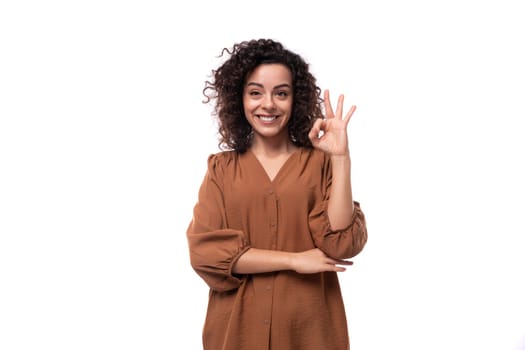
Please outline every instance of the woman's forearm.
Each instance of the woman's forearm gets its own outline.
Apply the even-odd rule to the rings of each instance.
[[[270,272],[285,270],[290,270],[292,265],[292,259],[293,253],[283,251],[271,250],[266,250],[254,248],[250,248],[237,260],[233,267],[232,272],[238,274],[252,274]]]
[[[328,205],[328,215],[331,227],[335,230],[340,229],[344,229],[350,225],[354,208],[351,184],[351,163],[349,153],[345,155],[335,156],[331,156],[332,170],[332,183],[329,202]]]
[[[254,248],[250,248],[239,258],[232,268],[232,272],[236,274],[252,274],[263,273],[286,270],[292,270],[301,273],[318,273],[326,271],[342,272],[346,269],[339,265],[352,265],[351,261],[330,258],[323,252],[317,248],[310,249],[302,252],[288,252],[272,250],[266,250]]]

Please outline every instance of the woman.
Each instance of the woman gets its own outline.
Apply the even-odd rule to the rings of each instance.
[[[320,89],[303,59],[274,40],[261,39],[237,43],[231,50],[223,49],[230,57],[213,74],[213,80],[206,82],[204,93],[209,102],[216,99],[215,110],[218,120],[221,146],[226,149],[209,157],[207,170],[187,233],[191,265],[210,287],[207,315],[203,331],[203,345],[206,350],[266,349],[335,350],[350,349],[345,312],[337,275],[350,261],[344,260],[354,256],[362,250],[367,239],[365,219],[358,203],[353,201],[350,177],[350,160],[347,137],[347,126],[356,106],[343,116],[343,95],[339,97],[334,113],[327,90],[324,94],[325,117],[321,108]]]

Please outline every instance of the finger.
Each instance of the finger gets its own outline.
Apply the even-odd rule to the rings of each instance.
[[[327,264],[321,267],[321,271],[327,271],[342,272],[346,271],[346,268],[342,266],[340,266],[329,264]]]
[[[353,104],[349,111],[346,115],[344,119],[342,120],[346,123],[344,124],[348,124],[352,116],[356,109],[356,106],[354,105]]]
[[[329,91],[327,88],[324,92],[324,100],[325,108],[326,118],[333,118],[334,116],[334,115],[330,101]]]
[[[339,259],[328,258],[327,261],[329,264],[336,265],[353,265],[353,262],[349,260]]]
[[[319,135],[323,126],[324,121],[322,119],[318,118],[314,123],[308,135],[308,136],[312,143],[317,142],[319,138]]]
[[[339,95],[336,111],[336,112],[335,116],[339,119],[342,119],[342,115],[344,99],[344,95],[340,94],[342,95]]]

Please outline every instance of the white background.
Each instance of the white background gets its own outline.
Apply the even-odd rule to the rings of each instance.
[[[369,243],[352,268],[340,276],[346,304],[353,350],[488,349],[525,350],[524,222],[523,209],[525,88],[524,15],[518,0],[364,1],[285,2],[281,0],[258,2],[232,1],[2,1],[0,12],[0,349],[199,349],[208,289],[189,266],[185,232],[205,168],[207,155],[218,150],[214,124],[208,107],[202,104],[202,88],[222,49],[242,40],[265,37],[277,39],[309,61],[320,86],[345,95],[347,102],[358,106],[350,127],[354,196],[360,201],[368,221]]]

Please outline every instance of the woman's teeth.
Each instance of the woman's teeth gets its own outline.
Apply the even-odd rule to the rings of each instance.
[[[271,117],[265,116],[259,116],[260,119],[264,122],[270,122],[276,119],[276,116],[269,116]]]

